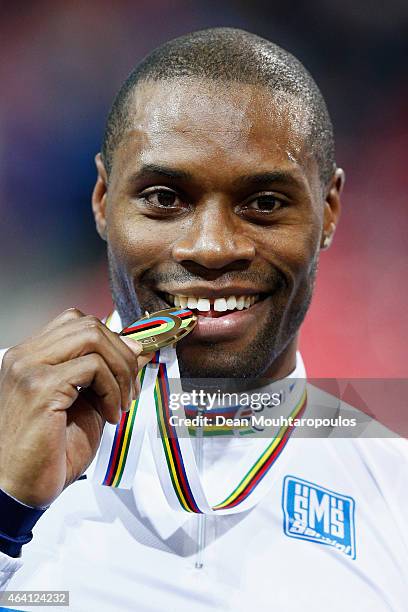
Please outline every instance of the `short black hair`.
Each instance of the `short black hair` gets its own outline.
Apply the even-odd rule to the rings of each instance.
[[[130,126],[129,105],[136,86],[143,81],[157,81],[177,78],[192,77],[265,86],[272,90],[291,94],[299,98],[306,106],[310,115],[308,141],[319,167],[319,176],[325,186],[332,177],[335,167],[333,126],[324,99],[315,81],[300,61],[291,54],[277,45],[256,35],[239,29],[222,27],[197,31],[169,41],[154,50],[141,61],[131,73],[121,87],[115,98],[107,119],[101,150],[104,163],[109,176],[112,165],[112,159],[115,149]]]

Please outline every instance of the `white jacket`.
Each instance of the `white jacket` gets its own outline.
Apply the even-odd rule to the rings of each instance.
[[[408,532],[407,528],[408,488],[408,443],[405,439],[379,437],[386,429],[375,429],[376,437],[360,439],[292,437],[273,467],[274,483],[269,493],[252,510],[229,516],[200,516],[172,510],[166,500],[157,477],[148,439],[144,443],[133,489],[128,491],[102,487],[89,479],[75,482],[49,508],[34,529],[34,540],[23,548],[22,559],[13,559],[0,553],[0,582],[10,590],[69,590],[71,612],[149,612],[268,611],[312,611],[404,612],[408,611]],[[231,474],[235,473],[242,448],[233,439],[205,438],[204,485],[217,497],[227,490]],[[309,385],[308,411],[332,401],[331,396]],[[205,545],[200,552],[198,543],[201,520],[205,523]],[[204,566],[196,569],[197,554]],[[48,606],[38,610],[62,610]],[[249,438],[242,443],[249,445],[254,442]],[[22,604],[17,609],[30,610]]]

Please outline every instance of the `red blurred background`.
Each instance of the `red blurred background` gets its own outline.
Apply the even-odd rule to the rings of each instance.
[[[386,12],[381,1],[364,2],[311,0],[280,4],[259,0],[222,2],[174,0],[98,2],[74,3],[41,1],[24,3],[24,9],[8,1],[0,4],[0,78],[2,93],[0,99],[0,347],[16,343],[66,307],[74,305],[103,317],[111,307],[106,271],[104,246],[95,233],[90,208],[90,195],[94,178],[93,155],[98,151],[105,117],[115,92],[133,66],[154,47],[171,37],[196,29],[219,25],[240,26],[270,39],[294,53],[310,69],[326,97],[337,133],[337,159],[347,176],[342,218],[332,248],[322,255],[315,299],[302,331],[301,346],[309,375],[316,377],[407,377],[406,343],[407,337],[408,225],[405,160],[408,147],[408,115],[406,69],[408,18],[408,4],[399,0],[388,1]]]

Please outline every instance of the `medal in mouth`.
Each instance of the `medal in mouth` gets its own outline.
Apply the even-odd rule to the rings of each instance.
[[[141,354],[144,355],[154,352],[159,349],[176,343],[182,338],[192,331],[197,323],[197,315],[193,313],[190,309],[175,307],[158,311],[151,314],[146,313],[146,316],[138,320],[129,326],[123,329],[120,335],[136,340],[142,344],[143,348]]]

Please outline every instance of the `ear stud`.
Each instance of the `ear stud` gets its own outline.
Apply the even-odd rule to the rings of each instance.
[[[330,245],[332,241],[332,235],[326,234],[324,238],[323,243],[321,248],[323,249],[327,249]]]
[[[321,245],[321,249],[326,249],[330,247],[334,234],[336,228],[335,224],[331,221],[328,231],[324,233],[324,236],[323,241]]]

